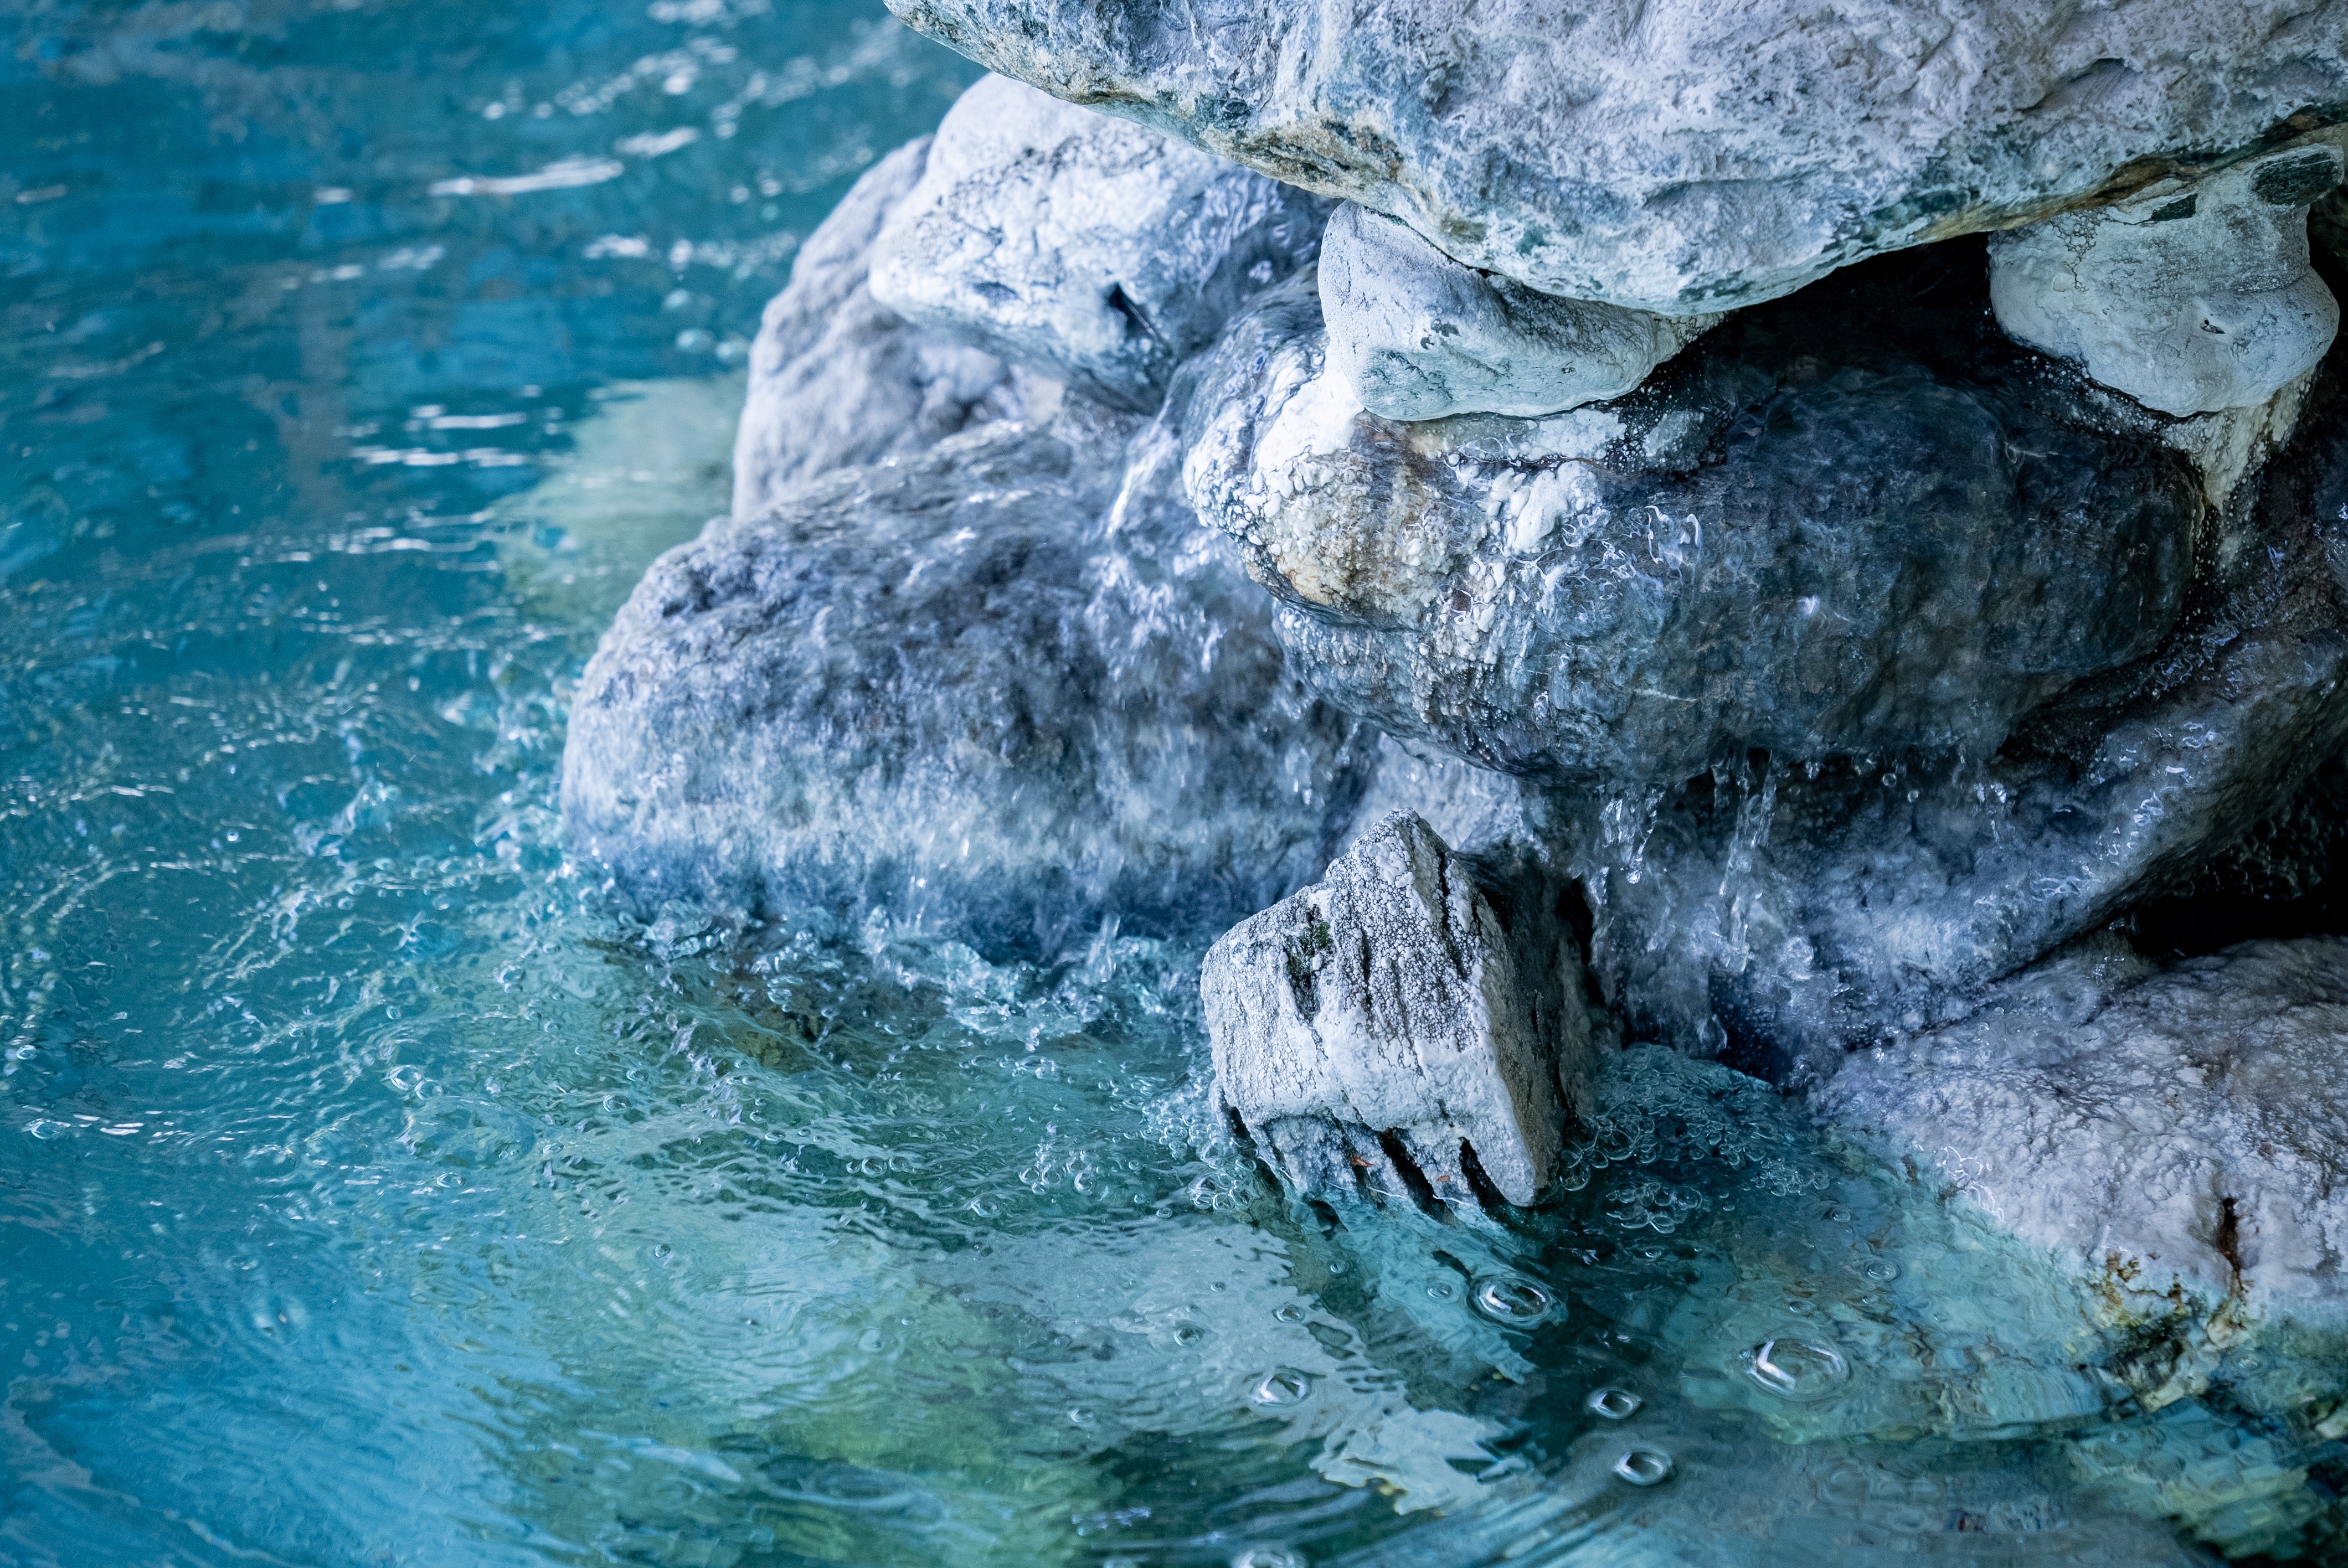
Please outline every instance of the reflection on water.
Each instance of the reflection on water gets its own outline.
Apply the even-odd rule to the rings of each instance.
[[[859,4],[220,0],[23,12],[0,71],[0,1562],[40,1563],[1874,1563],[1893,1551],[1993,1563],[2194,1561],[2170,1520],[2238,1553],[2302,1543],[2342,1459],[2281,1412],[2341,1391],[2338,1368],[2308,1349],[2127,1377],[2065,1282],[1807,1130],[1758,1085],[1651,1051],[1620,1059],[1560,1203],[1512,1222],[1291,1206],[1206,1114],[1193,951],[1125,939],[1055,968],[1001,967],[875,922],[849,940],[671,909],[647,929],[621,926],[561,849],[552,802],[566,691],[595,634],[650,556],[722,509],[740,346],[802,235],[871,157],[931,124],[971,71]]]

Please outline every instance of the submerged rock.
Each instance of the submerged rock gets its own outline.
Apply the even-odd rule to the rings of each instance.
[[[1670,317],[1601,303],[1566,300],[1455,262],[1406,226],[1347,202],[1330,219],[1319,266],[1319,293],[1328,333],[1330,363],[1371,413],[1394,420],[1423,420],[1471,411],[1535,416],[1629,393],[1655,367],[1719,320],[1717,315]]]
[[[1926,1179],[2013,1233],[2060,1253],[2125,1311],[2167,1311],[2172,1286],[2199,1299],[2204,1313],[2231,1300],[2252,1316],[2348,1320],[2348,939],[2256,942],[2163,970],[2108,945],[2063,958],[1999,985],[1978,1013],[1958,1024],[1854,1055],[1816,1098],[1821,1114],[1849,1128],[1900,1142]]]
[[[2061,216],[1991,240],[1991,295],[2001,324],[2020,342],[2084,365],[2088,374],[2161,413],[2178,415],[2260,405],[2317,364],[2337,333],[2340,308],[2312,266],[2307,218],[2311,205],[2342,181],[2343,158],[2337,147],[2318,144],[2246,162],[2189,185],[2169,179],[2111,207]]]
[[[1025,414],[1033,403],[1048,403],[1056,389],[1038,386],[981,349],[913,325],[874,300],[866,282],[872,245],[882,226],[921,179],[932,141],[924,137],[888,155],[863,175],[802,246],[794,261],[790,282],[767,305],[749,357],[749,384],[735,441],[733,512],[737,518],[760,516],[794,487],[831,470],[919,452],[968,426]]]
[[[1117,0],[891,0],[901,18],[997,71],[1175,134],[1285,180],[1397,217],[1457,261],[1568,297],[1676,315],[1775,299],[1872,253],[2034,219],[2130,190],[2160,174],[2336,118],[2348,100],[2348,11],[2265,1],[2168,0],[2096,10],[2003,3],[1952,15],[1872,0],[1822,10],[1789,0],[1729,7],[1697,0],[1609,0],[1568,11],[1530,0],[1440,0],[1338,9],[1234,6],[1196,0],[1138,8]]]
[[[1360,837],[1318,882],[1233,927],[1210,950],[1200,978],[1221,1104],[1272,1153],[1290,1179],[1306,1192],[1352,1192],[1358,1169],[1374,1190],[1405,1196],[1415,1175],[1446,1202],[1477,1202],[1478,1178],[1511,1204],[1529,1204],[1557,1173],[1565,1108],[1585,1103],[1591,1064],[1578,956],[1552,907],[1549,884],[1530,866],[1493,883],[1493,893],[1416,815],[1398,811]]]
[[[871,285],[875,299],[901,315],[1071,384],[1117,406],[1147,412],[1159,406],[1177,364],[1206,345],[1246,298],[1313,259],[1329,204],[1149,129],[1070,106],[1014,81],[990,76],[971,87],[946,115],[918,183],[896,204],[876,242]]]
[[[682,897],[780,914],[818,909],[853,922],[874,911],[965,938],[986,953],[1049,954],[1114,920],[1137,936],[1210,930],[1283,896],[1317,872],[1349,824],[1375,740],[1287,679],[1262,599],[1183,507],[1154,489],[1147,462],[1127,472],[1130,423],[1071,407],[1051,426],[1001,424],[951,438],[924,455],[818,481],[758,518],[722,522],[654,564],[584,672],[571,718],[561,794],[574,843],[606,865],[623,891],[647,904]]]

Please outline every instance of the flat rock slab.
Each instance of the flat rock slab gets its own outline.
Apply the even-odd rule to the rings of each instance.
[[[874,298],[901,315],[1129,410],[1155,410],[1179,363],[1207,344],[1249,296],[1288,276],[1316,255],[1329,203],[1153,130],[1066,104],[1019,83],[991,76],[972,87],[943,118],[918,182],[896,203],[877,239],[870,282]]]
[[[1333,8],[1195,0],[890,0],[905,22],[1004,74],[1181,136],[1281,179],[1395,216],[1457,260],[1567,297],[1683,315],[1781,296],[1839,266],[1884,251],[2033,219],[2150,181],[2169,166],[2251,149],[2272,133],[2317,126],[2348,102],[2348,8],[2268,0],[2158,0],[2094,9],[2005,0],[1957,11],[1870,0],[1821,8],[1800,0],[1606,0],[1565,9],[1539,0],[1429,0]]]
[[[2336,1321],[2348,1317],[2348,939],[2258,941],[2163,970],[2108,948],[2056,959],[1996,988],[1982,1010],[1961,1023],[1855,1055],[1816,1098],[1824,1118],[1893,1143],[1946,1193],[2017,1235],[2059,1252],[2120,1300],[2157,1300],[2177,1286],[2211,1306],[2234,1298],[2253,1314]]]
[[[608,632],[581,681],[565,747],[562,801],[572,838],[638,903],[692,897],[782,916],[812,911],[855,923],[876,910],[969,940],[989,957],[1050,955],[1117,920],[1126,935],[1206,935],[1282,896],[1314,875],[1344,833],[1375,758],[1375,739],[1287,678],[1262,597],[1183,507],[1127,470],[1128,421],[1086,428],[1074,408],[1052,426],[994,424],[897,463],[845,471],[795,493],[765,518],[721,524],[657,560]]]
[[[1351,1192],[1358,1180],[1399,1197],[1413,1173],[1443,1202],[1477,1202],[1476,1172],[1509,1203],[1529,1204],[1557,1172],[1565,1108],[1584,1103],[1591,1065],[1578,957],[1527,875],[1520,896],[1501,895],[1508,918],[1460,858],[1416,814],[1397,811],[1366,832],[1312,886],[1233,927],[1210,950],[1200,979],[1221,1104],[1262,1142],[1292,1181],[1309,1193]]]

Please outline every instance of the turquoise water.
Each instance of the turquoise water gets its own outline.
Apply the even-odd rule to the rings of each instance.
[[[1618,1061],[1570,1194],[1509,1222],[1291,1206],[1206,1114],[1193,950],[1126,940],[1050,968],[1000,968],[875,920],[850,942],[679,908],[631,927],[563,851],[554,796],[569,683],[645,561],[721,510],[743,345],[803,236],[871,159],[932,123],[973,71],[862,5],[299,0],[78,5],[14,3],[0,77],[0,1562],[15,1564],[1762,1563],[2194,1561],[2194,1537],[2237,1553],[2327,1554],[2342,1447],[2311,1425],[2348,1384],[2322,1350],[2128,1348],[2058,1276],[1806,1126],[1749,1080],[1641,1051]]]

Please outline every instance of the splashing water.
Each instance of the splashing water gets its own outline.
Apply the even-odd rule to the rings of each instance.
[[[0,1560],[12,1563],[1247,1563],[1872,1561],[1910,1547],[1987,1563],[2194,1561],[2181,1531],[2236,1552],[2322,1550],[2329,1450],[2278,1418],[2348,1387],[2321,1345],[2132,1380],[2060,1276],[1807,1127],[1762,1085],[1648,1047],[1614,1055],[1550,1204],[1503,1218],[1292,1205],[1210,1112],[1192,948],[1117,937],[1066,965],[1000,965],[876,919],[845,933],[677,907],[630,926],[564,851],[553,800],[569,682],[649,557],[722,510],[740,347],[804,235],[860,167],[932,123],[973,71],[860,5],[663,0],[647,7],[283,2],[33,13],[6,60],[0,405]]]

